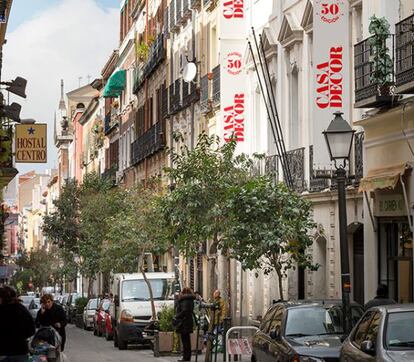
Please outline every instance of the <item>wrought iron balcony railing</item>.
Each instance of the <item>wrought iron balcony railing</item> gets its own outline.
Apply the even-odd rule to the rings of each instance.
[[[316,192],[324,190],[330,187],[330,180],[329,178],[331,174],[331,170],[315,170],[313,164],[314,164],[313,155],[313,146],[310,146],[309,151],[309,168],[310,172],[309,181],[309,192]]]
[[[385,41],[376,36],[372,36],[360,42],[354,46],[354,62],[355,84],[355,108],[362,108],[379,107],[388,104],[392,101],[392,97],[394,85],[394,75],[393,56],[389,54],[389,49],[394,49],[394,36],[390,35]]]
[[[414,14],[396,24],[395,28],[396,32],[395,41],[395,73],[397,93],[414,93]]]
[[[145,79],[143,73],[143,67],[138,67],[133,70],[134,83],[133,90],[134,94],[137,94],[139,90],[142,86],[144,82]]]
[[[160,33],[151,45],[149,49],[147,62],[144,67],[143,72],[143,77],[148,78],[157,68],[162,62],[165,58],[164,35]]]
[[[188,19],[191,18],[191,0],[182,0],[183,2],[182,15],[184,22]]]
[[[176,79],[174,83],[174,94],[172,99],[170,95],[170,100],[172,100],[172,103],[170,103],[170,113],[176,113],[180,111],[183,107],[182,100],[182,94],[181,96],[182,90],[182,85],[183,81],[180,79]]]
[[[161,150],[165,147],[165,138],[164,121],[160,120],[155,124],[147,131],[141,136],[134,141],[131,146],[131,164],[134,165],[142,161],[146,158]]]
[[[288,165],[293,184],[293,188],[298,192],[302,192],[306,189],[305,174],[305,148],[300,148],[292,150],[286,152],[287,164]]]
[[[211,103],[209,91],[209,81],[207,73],[205,76],[201,77],[200,82],[200,109],[201,113],[207,113],[211,111]]]
[[[220,103],[220,65],[218,65],[212,70],[213,76],[212,90],[213,96],[212,94],[213,106],[215,107],[219,105]]]
[[[192,82],[191,83],[187,83],[183,80],[183,91],[182,100],[183,108],[189,106],[193,103],[198,101],[199,99],[199,91],[196,84]]]
[[[177,23],[176,22],[176,9],[175,0],[173,0],[170,2],[169,11],[169,28],[170,32],[174,32],[178,31],[179,27]]]
[[[252,175],[266,175],[272,178],[274,182],[278,182],[279,178],[279,155],[269,155],[254,161],[251,171]]]
[[[175,3],[176,9],[176,24],[178,25],[182,25],[184,20],[182,16],[183,15],[182,10],[183,12],[183,0],[173,0],[176,4]]]
[[[104,121],[104,131],[105,135],[107,135],[115,129],[119,124],[119,120],[120,116],[117,112],[116,110],[112,109],[111,112],[106,115]]]
[[[174,114],[178,111],[175,111],[173,106],[175,98],[175,83],[170,83],[172,84],[168,87],[169,99],[169,114]]]

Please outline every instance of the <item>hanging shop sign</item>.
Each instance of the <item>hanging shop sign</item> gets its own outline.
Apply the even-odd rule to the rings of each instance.
[[[405,202],[402,194],[386,194],[376,193],[375,200],[375,207],[374,212],[375,216],[380,217],[390,217],[405,216],[407,213]]]
[[[15,159],[16,163],[47,163],[47,124],[19,124],[15,126]]]
[[[349,5],[347,0],[315,0],[313,8],[313,61],[314,67],[313,90],[313,113],[314,135],[313,144],[319,146],[314,148],[314,169],[318,170],[330,168],[331,164],[322,133],[327,128],[333,118],[333,112],[341,111],[345,120],[351,123],[349,88],[350,81],[349,60]]]
[[[247,44],[246,39],[246,25],[245,0],[221,0],[220,13],[220,32],[219,36],[220,42],[220,111],[221,119],[219,123],[221,130],[221,138],[228,142],[235,136],[238,142],[244,142],[246,138],[245,125],[246,127],[246,100],[247,78],[243,55],[246,49]]]

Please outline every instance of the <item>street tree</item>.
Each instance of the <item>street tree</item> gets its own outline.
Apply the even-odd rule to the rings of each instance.
[[[168,239],[166,234],[161,226],[158,204],[162,193],[157,181],[150,182],[145,188],[140,185],[133,187],[129,189],[121,190],[117,193],[112,195],[112,199],[117,206],[117,212],[108,219],[109,231],[107,238],[108,241],[104,250],[105,258],[111,267],[113,272],[133,272],[140,271],[148,287],[152,311],[152,319],[156,321],[157,317],[153,297],[151,285],[146,277],[144,261],[147,253],[156,254],[163,254],[168,248]]]
[[[78,246],[79,270],[84,277],[88,278],[88,296],[92,296],[92,286],[97,274],[101,271],[101,265],[102,248],[108,232],[108,224],[106,221],[112,208],[109,204],[109,195],[113,184],[108,179],[100,177],[96,172],[92,172],[85,175],[83,182],[79,189],[79,231]]]
[[[243,270],[261,270],[266,274],[275,272],[278,278],[280,298],[283,299],[282,279],[286,274],[288,270],[299,266],[313,270],[317,270],[318,266],[312,263],[312,258],[308,251],[314,240],[310,234],[315,225],[312,219],[312,204],[295,192],[290,190],[282,183],[276,183],[266,176],[254,176],[245,183],[232,188],[228,195],[226,206],[227,214],[230,220],[226,236],[222,245],[233,258],[240,261]]]
[[[44,215],[42,230],[52,243],[58,245],[63,267],[62,272],[67,281],[72,281],[76,279],[78,266],[76,262],[79,252],[78,243],[80,234],[79,233],[79,189],[76,180],[70,179],[63,185],[61,194],[58,199],[54,201],[55,210],[49,215]]]
[[[203,133],[199,136],[195,149],[190,149],[185,146],[181,148],[179,152],[172,152],[173,166],[165,170],[170,178],[173,186],[171,192],[165,196],[161,204],[162,213],[165,227],[178,250],[186,256],[191,256],[197,253],[201,245],[209,241],[211,243],[210,250],[217,250],[229,227],[229,220],[226,207],[229,189],[242,184],[248,179],[252,161],[245,155],[235,155],[236,144],[235,140],[222,144],[217,136],[209,136]],[[216,285],[215,273],[211,273],[210,285]],[[216,261],[213,257],[211,261],[211,269],[214,270]]]

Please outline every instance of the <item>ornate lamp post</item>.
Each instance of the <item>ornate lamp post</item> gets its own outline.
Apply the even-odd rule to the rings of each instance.
[[[347,335],[350,331],[351,322],[350,315],[350,294],[351,288],[349,268],[349,261],[347,235],[347,221],[346,198],[345,188],[346,174],[346,165],[349,160],[355,131],[350,126],[343,118],[341,112],[334,112],[335,117],[331,122],[327,129],[323,132],[328,148],[330,159],[334,162],[336,170],[335,175],[337,181],[340,237],[341,280],[342,294],[342,303],[344,319],[344,331]]]

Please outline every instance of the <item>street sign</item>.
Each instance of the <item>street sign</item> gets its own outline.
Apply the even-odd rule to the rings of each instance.
[[[15,159],[16,163],[47,163],[47,124],[19,124],[15,126]]]

